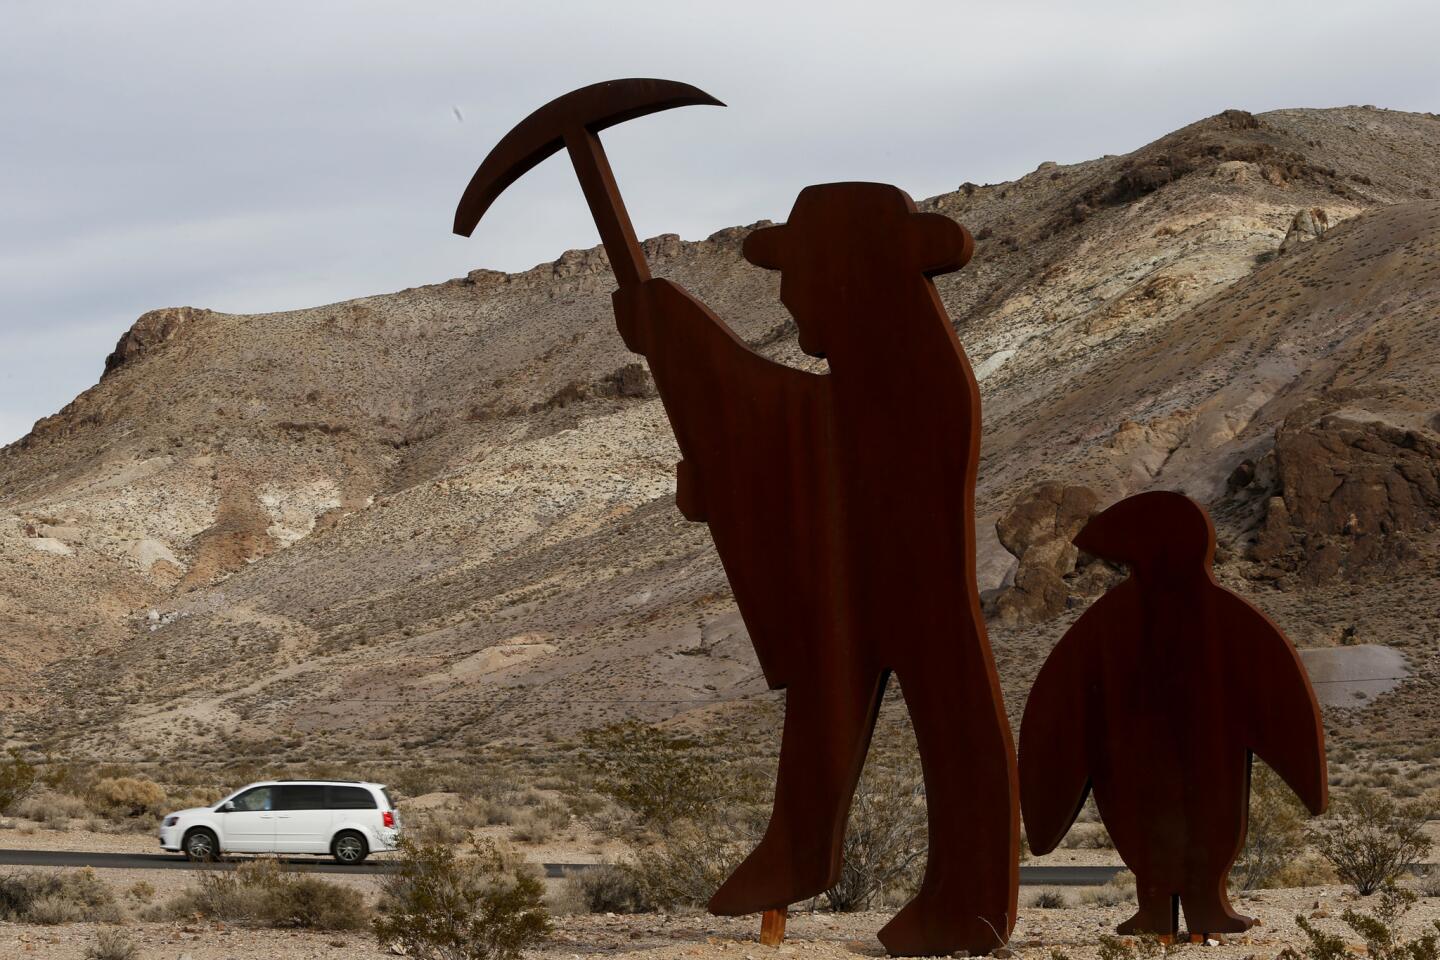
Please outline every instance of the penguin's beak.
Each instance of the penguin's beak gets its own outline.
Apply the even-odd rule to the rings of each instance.
[[[1072,541],[1077,548],[1090,555],[1116,563],[1126,563],[1126,552],[1121,534],[1125,525],[1116,522],[1113,507],[1091,518]]]

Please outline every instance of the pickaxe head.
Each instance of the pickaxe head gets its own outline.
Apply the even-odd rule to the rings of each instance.
[[[723,105],[720,101],[689,84],[658,79],[630,78],[594,84],[563,95],[534,111],[510,132],[491,151],[471,179],[456,209],[453,232],[469,237],[488,208],[507,187],[546,158],[570,144],[583,132],[594,134],[613,125],[645,115],[685,105]],[[584,184],[586,172],[579,170],[581,159],[574,157]]]

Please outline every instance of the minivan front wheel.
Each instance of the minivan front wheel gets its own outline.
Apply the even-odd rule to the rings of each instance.
[[[368,854],[368,844],[362,835],[354,831],[344,831],[336,836],[332,844],[332,853],[335,860],[339,863],[347,865],[358,864],[365,860]]]
[[[202,828],[195,828],[185,835],[182,845],[183,850],[188,860],[199,862],[208,862],[218,859],[219,851],[218,839],[214,833],[208,829]]]

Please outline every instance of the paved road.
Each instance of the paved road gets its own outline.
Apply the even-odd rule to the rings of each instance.
[[[23,866],[57,866],[136,869],[180,869],[233,868],[235,860],[213,865],[191,863],[179,855],[158,853],[114,853],[0,849],[0,865]],[[1057,867],[1021,866],[1021,885],[1062,885],[1071,886],[1103,884],[1118,871],[1118,867]],[[375,873],[394,868],[383,858],[369,860],[360,866],[344,866],[320,858],[294,857],[282,861],[296,870],[329,873]],[[591,864],[544,863],[546,877],[562,877],[566,871],[587,869]]]

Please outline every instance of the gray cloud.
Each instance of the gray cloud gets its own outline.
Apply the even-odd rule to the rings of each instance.
[[[237,5],[145,2],[87,5],[10,0],[0,31],[0,392],[0,443],[13,439],[95,381],[104,355],[139,312],[182,303],[238,312],[300,307],[445,279],[479,266],[519,270],[597,240],[569,171],[558,158],[531,173],[501,198],[472,241],[448,234],[453,205],[474,167],[497,138],[530,109],[574,86],[618,76],[664,76],[695,83],[731,105],[675,111],[613,129],[605,138],[639,233],[703,236],[723,226],[784,215],[800,186],[830,179],[873,179],[899,183],[919,198],[974,182],[1014,178],[1045,160],[1070,161],[1124,151],[1217,110],[1370,103],[1409,110],[1440,110],[1440,71],[1430,48],[1440,29],[1440,10],[1431,2],[1314,3],[736,2],[365,3],[335,0]]]

